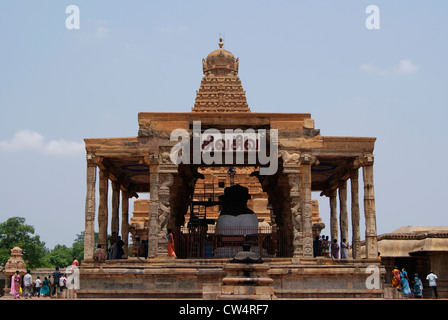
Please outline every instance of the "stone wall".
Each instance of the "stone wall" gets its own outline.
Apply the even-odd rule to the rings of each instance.
[[[214,299],[220,294],[226,274],[224,266],[228,263],[227,259],[220,259],[203,260],[187,259],[167,262],[131,264],[123,261],[118,263],[88,264],[81,269],[81,288],[77,292],[78,298],[104,298],[108,297],[121,298],[169,298],[192,299]],[[382,298],[384,293],[383,282],[384,269],[375,261],[368,260],[351,262],[333,261],[329,259],[312,259],[297,261],[286,259],[272,259],[262,265],[269,266],[268,276],[273,280],[274,295],[280,299],[309,298]],[[378,288],[370,290],[366,284],[372,274],[366,269],[370,266],[378,266]]]

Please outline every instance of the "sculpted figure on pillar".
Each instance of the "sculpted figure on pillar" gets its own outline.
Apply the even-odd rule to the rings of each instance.
[[[300,179],[302,191],[301,193],[302,207],[302,216],[303,226],[302,230],[303,234],[303,256],[309,257],[313,256],[313,240],[312,221],[312,209],[311,186],[311,166],[319,164],[318,158],[310,154],[302,154],[299,160],[300,164]]]
[[[167,225],[171,211],[170,208],[170,187],[173,183],[173,178],[172,174],[161,174],[160,177],[161,184],[160,182],[159,197],[159,207],[158,214],[159,234],[165,236],[167,232]]]

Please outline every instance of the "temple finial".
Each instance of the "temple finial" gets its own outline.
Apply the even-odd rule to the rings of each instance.
[[[220,43],[219,41],[219,47],[222,48],[223,46],[223,42],[222,37],[221,35],[219,39]]]

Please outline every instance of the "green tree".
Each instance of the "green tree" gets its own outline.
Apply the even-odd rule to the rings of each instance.
[[[13,217],[8,219],[4,222],[0,223],[0,264],[4,265],[9,258],[11,249],[17,246],[21,248],[26,266],[31,269],[46,266],[45,260],[44,258],[48,251],[45,247],[45,243],[40,241],[40,237],[38,235],[34,235],[35,230],[33,226],[25,224],[25,218],[19,217]]]
[[[83,259],[84,257],[84,231],[82,231],[81,234],[78,234],[72,245],[71,252],[72,250],[72,257],[76,257],[79,261]]]
[[[64,268],[72,264],[72,249],[64,245],[56,245],[52,251],[48,254],[48,260],[52,267],[57,267]]]

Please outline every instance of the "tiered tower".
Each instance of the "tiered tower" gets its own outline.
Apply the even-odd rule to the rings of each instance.
[[[223,45],[222,38],[220,38],[219,49],[212,51],[206,58],[202,60],[204,77],[202,79],[200,87],[197,93],[195,103],[192,112],[250,112],[244,91],[238,76],[238,71],[239,59],[234,57],[232,53],[222,48]]]

